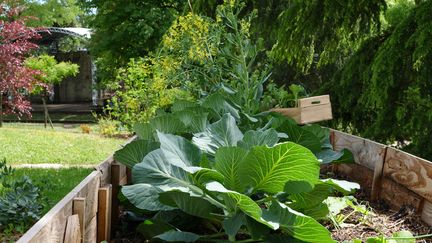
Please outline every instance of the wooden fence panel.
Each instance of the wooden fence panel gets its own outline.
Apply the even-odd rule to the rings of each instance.
[[[387,152],[386,161],[385,159],[383,174],[384,176],[392,179],[396,182],[415,192],[429,201],[432,201],[432,163],[428,161],[412,155],[394,148],[389,148]]]
[[[66,228],[66,223],[69,217],[73,215],[73,200],[77,197],[89,198],[86,201],[86,209],[85,213],[90,215],[93,214],[93,209],[95,205],[97,209],[97,194],[100,178],[100,174],[98,171],[94,171],[89,175],[56,205],[19,239],[17,243],[26,243],[31,242],[38,243],[43,242],[52,243],[63,242]],[[92,199],[94,194],[96,194],[96,200]],[[87,221],[87,225],[92,222]],[[92,241],[92,242],[96,242],[96,238]]]
[[[432,202],[425,200],[423,207],[422,213],[421,216],[422,220],[427,223],[431,226],[432,226]]]

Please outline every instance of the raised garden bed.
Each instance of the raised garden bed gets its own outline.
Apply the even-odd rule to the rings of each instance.
[[[322,167],[322,173],[331,172],[337,175],[359,183],[362,187],[363,197],[380,205],[388,205],[395,212],[385,214],[386,210],[380,211],[379,219],[394,219],[390,222],[399,222],[402,217],[411,217],[412,220],[420,219],[432,227],[432,162],[417,157],[399,150],[362,138],[337,131],[331,131],[331,142],[336,151],[345,148],[352,150],[356,164],[343,164],[326,166]],[[70,232],[78,232],[79,236],[83,238],[84,242],[98,242],[111,239],[112,230],[119,222],[119,203],[116,196],[121,185],[127,184],[130,174],[126,167],[117,163],[110,157],[100,165],[59,203],[31,228],[18,242],[70,242]],[[79,226],[79,230],[72,231],[71,227],[77,227],[73,215],[77,215],[82,226]],[[419,232],[427,233],[424,225],[419,223]],[[340,239],[338,235],[333,232],[333,237]],[[386,224],[385,220],[376,222]],[[398,210],[400,214],[398,219],[397,215]]]

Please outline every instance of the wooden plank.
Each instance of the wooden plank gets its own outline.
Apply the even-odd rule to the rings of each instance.
[[[432,201],[432,163],[428,161],[412,155],[394,148],[388,148],[387,154],[384,165],[383,176],[390,178],[428,200],[428,201]]]
[[[76,215],[69,216],[67,221],[67,225],[64,239],[64,243],[77,243],[81,242],[81,235],[79,219],[78,215],[74,214]]]
[[[87,185],[76,195],[79,197],[86,198],[85,213],[85,227],[89,224],[91,219],[96,216],[98,207],[98,193],[100,182],[100,174],[98,171],[97,174]]]
[[[432,202],[425,200],[423,207],[421,216],[422,220],[431,226],[432,226]]]
[[[111,184],[111,165],[113,162],[113,156],[111,156],[102,163],[95,167],[95,169],[101,173],[100,180],[100,186],[104,186],[110,184]]]
[[[94,180],[99,178],[99,172],[95,171],[89,175],[78,185],[58,203],[46,214],[30,229],[18,240],[19,243],[36,242],[34,243],[45,242],[63,242],[66,228],[66,224],[68,217],[72,215],[73,201],[74,198],[77,197],[78,193],[88,186],[87,184]]]
[[[372,188],[374,173],[373,171],[361,165],[357,164],[338,164],[335,170],[337,174],[342,175],[346,177],[355,182],[359,183],[362,189],[369,193],[371,192]]]
[[[80,232],[83,232],[83,236],[84,235],[86,228],[86,213],[85,215],[86,209],[86,199],[84,198],[78,198],[78,197],[73,200],[73,213],[74,215],[77,214],[79,218],[80,230]]]
[[[119,212],[120,214],[119,207],[119,202],[117,196],[119,192],[120,188],[120,174],[121,174],[120,170],[121,166],[117,163],[113,163],[111,166],[111,171],[112,179],[111,177],[112,187],[112,191],[111,212],[111,227],[113,228],[118,225],[119,218]]]
[[[378,200],[381,190],[383,173],[384,161],[386,156],[387,148],[387,146],[384,150],[384,155],[382,159],[376,160],[374,172],[372,187],[371,198],[372,201]]]
[[[398,210],[405,205],[409,205],[415,208],[418,213],[421,209],[422,198],[413,192],[407,189],[403,186],[397,183],[392,180],[387,178],[382,178],[382,187],[380,195],[380,198],[384,200],[392,209]]]
[[[89,224],[86,226],[86,230],[84,234],[83,241],[83,243],[95,243],[97,240],[97,216],[96,216],[91,219]]]
[[[111,211],[112,191],[112,187],[113,186],[109,185],[99,189],[98,196],[98,203],[97,226],[97,242],[108,241],[110,240],[111,224]]]
[[[353,154],[355,162],[364,166],[372,170],[374,170],[376,166],[376,163],[383,163],[386,149],[385,145],[368,140],[364,139],[360,137],[337,131],[334,131],[333,145],[335,150],[339,151],[345,148],[349,149]]]

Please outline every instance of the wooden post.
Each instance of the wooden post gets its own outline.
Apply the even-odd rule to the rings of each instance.
[[[80,198],[76,197],[78,198],[74,198],[73,203],[73,211],[72,215],[77,214],[79,218],[80,230],[82,234],[81,235],[81,240],[83,240],[83,237],[86,231],[85,230],[85,207],[85,198]]]
[[[82,238],[80,228],[79,216],[76,213],[75,215],[69,216],[67,220],[67,225],[64,239],[64,243],[80,243]]]
[[[126,170],[127,180],[127,184],[132,184],[132,171],[131,169],[127,167]]]
[[[108,241],[110,240],[111,224],[111,210],[112,194],[112,187],[111,185],[107,185],[107,186],[100,188],[98,194],[98,203],[97,226],[97,242]]]
[[[113,163],[111,166],[111,175],[112,191],[111,212],[111,228],[114,228],[117,224],[118,226],[119,216],[119,206],[118,195],[120,188],[120,165],[118,164]]]
[[[384,164],[386,159],[388,146],[387,148],[386,146],[384,152],[383,160],[380,160],[376,161],[374,171],[373,183],[372,184],[371,199],[373,201],[375,201],[379,199],[382,185],[382,180]]]

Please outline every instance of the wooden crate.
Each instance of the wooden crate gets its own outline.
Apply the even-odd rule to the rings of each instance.
[[[329,95],[323,95],[321,96],[316,96],[307,98],[299,99],[298,103],[298,107],[292,108],[275,108],[271,110],[280,113],[285,116],[289,117],[295,120],[299,124],[304,124],[322,121],[329,120],[333,119],[330,99]]]

